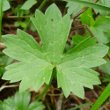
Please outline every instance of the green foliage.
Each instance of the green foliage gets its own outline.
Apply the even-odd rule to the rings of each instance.
[[[23,10],[28,10],[34,5],[37,3],[37,0],[27,0],[23,5],[21,8]]]
[[[109,96],[110,98],[110,83],[109,83],[100,96],[90,110],[98,110],[102,104],[106,101]]]
[[[71,13],[73,17],[74,16],[79,12],[81,11],[81,9],[86,5],[80,4],[82,3],[71,1],[73,0],[69,1],[63,0],[69,3],[67,3],[68,10],[68,14],[71,15]],[[87,0],[82,0],[85,1],[89,1]],[[93,0],[91,0],[91,1],[92,1]]]
[[[3,10],[3,2],[4,1],[0,0],[0,40],[1,42],[2,30],[2,22]]]
[[[110,30],[110,26],[109,25],[110,21],[110,17],[102,16],[98,18],[97,18],[94,25],[90,27],[92,32],[93,32],[94,36],[96,37],[98,41],[102,43],[106,43],[110,42],[110,34],[109,36]]]
[[[99,69],[105,73],[109,74],[110,76],[110,61],[109,61],[105,64],[100,66]]]
[[[37,30],[40,36],[41,40],[42,48],[46,54],[47,58],[47,60],[54,64],[58,63],[63,56],[62,56],[65,46],[67,40],[71,25],[71,21],[69,16],[67,15],[66,14],[63,18],[61,14],[61,13],[58,8],[54,5],[51,6],[46,10],[45,15],[38,10],[37,10],[35,14],[35,18],[33,18],[31,19]]]
[[[5,43],[8,48],[5,49],[4,52],[5,53],[11,57],[19,61],[21,61],[14,64],[10,65],[5,69],[9,71],[7,71],[4,76],[7,79],[13,80],[10,82],[14,82],[17,81],[22,80],[20,88],[21,91],[26,90],[26,89],[31,87],[36,90],[37,90],[45,83],[47,83],[48,84],[51,77],[53,66],[47,61],[43,59],[44,55],[40,50],[37,43],[35,41],[31,36],[20,30],[18,30],[17,35],[18,36],[15,36],[11,37],[7,35],[4,37]],[[13,42],[15,43],[12,43]]]
[[[108,7],[110,7],[110,1],[108,0],[99,0],[98,3]]]
[[[5,100],[6,101],[0,102],[0,110],[44,110],[44,105],[40,102],[36,102],[38,101],[32,102],[30,105],[30,94],[26,92],[25,92],[21,94],[20,93],[16,93],[16,95]]]
[[[77,13],[82,9],[85,7],[89,7],[95,9],[96,12],[101,12],[102,15],[104,11],[106,11],[108,15],[109,10],[110,12],[109,0],[100,0],[102,1],[98,0],[100,1],[97,3],[93,3],[93,0],[63,0],[69,3],[67,5],[68,9],[68,13],[71,15],[73,13]]]
[[[110,17],[106,16],[100,16],[94,20],[93,15],[91,9],[86,10],[82,15],[81,13],[80,19],[81,17],[81,22],[86,25],[88,25],[90,29],[94,36],[95,37],[96,37],[99,42],[103,43],[107,44],[106,43],[110,42],[110,33],[109,35],[110,31],[110,26],[109,25],[110,21]]]
[[[31,19],[37,30],[41,39],[41,43],[39,44],[29,35],[26,33],[20,30],[17,31],[17,35],[6,35],[2,38],[4,38],[4,42],[7,48],[4,51],[5,54],[18,61],[19,62],[17,62],[6,67],[6,71],[3,77],[3,79],[7,79],[12,81],[11,82],[21,81],[20,87],[20,91],[23,91],[29,88],[32,88],[38,91],[41,86],[45,83],[48,85],[53,75],[53,69],[56,70],[56,74],[57,78],[58,86],[62,88],[65,96],[67,97],[71,92],[76,95],[82,98],[84,98],[84,87],[91,88],[92,90],[93,86],[93,85],[100,84],[99,78],[98,77],[98,73],[96,72],[92,69],[89,69],[103,64],[106,62],[102,57],[104,57],[108,51],[108,47],[102,44],[97,44],[95,40],[91,38],[88,37],[80,42],[74,47],[73,47],[65,53],[64,52],[65,47],[71,25],[71,21],[70,16],[66,15],[62,17],[61,13],[55,4],[53,4],[46,10],[45,14],[38,10],[36,11],[35,15],[36,16]]]
[[[99,0],[98,3],[99,4],[103,5],[110,8],[110,0]],[[108,15],[110,12],[110,11],[100,10],[102,9],[97,9],[96,12],[98,12],[102,15]]]
[[[0,52],[0,76],[2,76],[5,70],[5,66],[10,64],[12,61],[12,59],[11,59],[3,54],[3,53]]]
[[[84,24],[88,24],[86,25],[90,26],[94,25],[94,21],[95,23],[93,16],[92,9],[90,9],[86,10],[83,14],[80,15],[80,19],[83,25]]]
[[[72,37],[73,45],[76,45],[83,41],[83,40],[87,38],[88,37],[84,36],[76,34],[77,35],[75,35]]]
[[[10,5],[8,0],[3,0],[3,11],[8,11],[6,10],[10,9]]]
[[[37,5],[37,0],[27,0],[21,5],[22,4],[19,5],[15,8],[11,7],[12,9],[12,13],[16,15],[18,17],[24,18],[20,20],[18,20],[15,22],[15,26],[18,27],[23,28],[21,29],[26,30],[30,24],[31,26],[32,24],[30,21],[29,17],[33,16],[33,12],[30,10],[36,3]]]
[[[93,88],[92,87],[92,85],[98,84],[101,82],[98,79],[98,73],[88,68],[91,68],[97,66],[102,64],[100,63],[104,63],[104,60],[100,59],[101,56],[103,56],[104,51],[108,51],[105,49],[107,49],[104,45],[96,44],[94,45],[90,39],[86,39],[80,43],[72,49],[66,54],[64,59],[64,63],[60,64],[58,67],[58,75],[57,73],[58,81],[58,85],[62,87],[65,95],[67,96],[69,93],[69,91],[71,91],[76,95],[80,97],[84,97],[83,87]],[[102,51],[103,49],[103,53]]]

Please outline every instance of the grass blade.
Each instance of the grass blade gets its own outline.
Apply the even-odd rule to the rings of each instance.
[[[98,110],[99,108],[106,100],[110,95],[110,83],[109,83],[100,96],[90,110]]]

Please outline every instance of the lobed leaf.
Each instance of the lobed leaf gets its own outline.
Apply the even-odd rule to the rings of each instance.
[[[22,94],[18,93],[16,93],[16,95],[7,99],[0,103],[0,106],[1,110],[13,110],[11,109],[16,110],[44,110],[44,105],[40,102],[35,101],[37,102],[33,102],[30,104],[29,105],[30,101],[30,94],[27,92],[23,92]]]
[[[99,78],[98,77],[98,73],[91,69],[92,68],[103,64],[106,62],[103,58],[106,54],[108,51],[108,47],[102,44],[98,44],[95,39],[87,37],[89,38],[82,40],[74,47],[69,50],[65,53],[64,51],[71,25],[71,21],[70,16],[66,15],[62,17],[61,13],[58,8],[55,4],[52,4],[47,10],[44,15],[41,11],[37,10],[35,14],[35,17],[31,18],[31,19],[37,30],[41,39],[41,44],[39,45],[31,36],[20,30],[17,31],[17,35],[5,35],[4,38],[4,42],[7,48],[4,51],[5,54],[14,59],[17,60],[16,63],[10,65],[6,67],[6,71],[3,77],[3,79],[7,79],[12,81],[11,82],[21,81],[20,87],[20,91],[24,91],[30,88],[34,88],[37,92],[39,89],[44,83],[49,84],[50,80],[52,76],[53,68],[56,68],[56,70],[58,86],[62,88],[66,97],[72,92],[74,94],[82,98],[84,98],[84,87],[93,88],[93,85],[100,84]]]
[[[11,82],[14,82],[22,80],[20,85],[20,91],[23,91],[29,88],[32,88],[36,90],[40,90],[39,89],[44,83],[48,84],[51,77],[53,66],[45,60],[44,61],[43,56],[40,49],[39,49],[38,45],[32,37],[24,32],[18,29],[17,36],[8,35],[4,36],[4,41],[7,47],[3,52],[9,56],[19,61],[21,61],[8,66],[6,69],[7,70],[3,77],[3,79],[11,80]],[[35,85],[36,83],[36,87]]]
[[[65,54],[65,56],[62,63],[58,65],[57,69],[58,73],[57,74],[58,86],[62,88],[64,92],[65,96],[68,96],[71,92],[76,95],[82,98],[84,98],[84,87],[92,88],[93,85],[100,84],[100,82],[98,78],[98,73],[91,69],[89,69],[103,64],[106,62],[104,59],[101,58],[107,53],[108,49],[108,47],[104,45],[101,44],[97,44],[92,41],[94,41],[93,38],[90,46],[89,43],[89,42],[85,42],[85,38],[84,41],[77,46],[76,49],[74,47],[69,53]],[[88,47],[85,47],[85,48],[82,46],[86,44],[88,44]],[[90,38],[89,39],[90,41]],[[84,48],[81,48],[82,47]]]
[[[87,87],[93,89],[93,85],[95,85],[100,84],[100,80],[98,78],[98,73],[90,69],[88,69],[80,68],[80,66],[76,67],[73,67],[75,66],[69,68],[65,66],[60,65],[58,68],[57,78],[58,80],[58,87],[62,87],[63,91],[64,91],[64,95],[67,97],[70,93],[72,93],[77,96],[81,98],[84,98],[84,87]]]
[[[71,21],[69,16],[67,15],[66,14],[63,18],[61,14],[61,13],[54,3],[53,5],[52,5],[46,10],[45,14],[46,15],[42,14],[38,9],[35,14],[35,18],[32,18],[32,21],[36,28],[40,36],[42,43],[42,47],[47,54],[48,58],[51,62],[58,62],[61,57],[61,56],[63,53],[65,46],[67,40],[71,25]]]

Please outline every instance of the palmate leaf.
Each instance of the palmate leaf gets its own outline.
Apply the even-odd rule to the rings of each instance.
[[[4,36],[4,40],[7,47],[9,47],[4,50],[4,53],[17,60],[22,62],[18,62],[8,66],[6,68],[7,71],[6,72],[4,75],[5,78],[11,80],[11,82],[13,82],[17,81],[22,80],[20,88],[21,91],[27,90],[26,89],[31,87],[36,90],[37,90],[45,83],[47,83],[48,84],[51,77],[53,66],[49,63],[47,61],[43,60],[43,56],[40,49],[39,49],[38,45],[34,40],[34,39],[27,34],[20,30],[18,30],[17,34],[20,37],[14,36],[13,37],[8,35]],[[34,74],[31,74],[32,73]],[[34,86],[35,85],[37,86]]]
[[[60,87],[63,89],[65,96],[68,96],[71,92],[78,96],[82,98],[84,98],[84,87],[92,88],[93,85],[100,84],[100,82],[98,78],[98,73],[91,69],[89,68],[95,67],[101,65],[105,63],[105,60],[101,57],[104,57],[108,51],[108,47],[102,44],[97,44],[95,40],[93,38],[89,38],[85,39],[80,42],[74,47],[69,50],[65,53],[64,52],[65,47],[71,25],[71,21],[70,17],[66,14],[63,18],[61,14],[61,13],[55,4],[52,4],[47,10],[44,14],[38,10],[36,11],[35,15],[36,16],[31,19],[37,30],[41,39],[41,43],[39,46],[31,36],[20,30],[18,30],[17,35],[5,35],[4,38],[4,42],[7,48],[4,51],[4,53],[16,60],[19,61],[6,67],[6,72],[3,77],[3,79],[7,79],[12,81],[11,82],[21,81],[20,87],[20,91],[23,91],[29,88],[34,88],[32,89],[38,90],[44,83],[49,84],[49,82],[52,76],[53,69],[56,68],[57,79],[58,83],[58,87]]]
[[[16,93],[16,95],[7,99],[2,102],[0,102],[0,110],[44,110],[45,107],[44,106],[42,103],[37,101],[33,102],[30,104],[30,94],[26,92],[22,92],[24,93]]]

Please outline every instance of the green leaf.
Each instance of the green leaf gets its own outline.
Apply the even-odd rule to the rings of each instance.
[[[83,37],[83,36],[82,37],[83,37],[83,39],[80,38],[82,36],[77,36],[77,35],[73,37],[73,40],[76,40],[76,38],[78,39],[79,38],[80,41],[77,41],[78,42],[77,45],[76,44],[75,47],[70,49],[70,50],[68,51],[68,53],[72,53],[73,51],[76,52],[76,51],[80,51],[89,47],[89,46],[94,46],[96,44],[96,39],[95,38],[91,38],[91,37]],[[74,37],[76,37],[74,38]],[[77,37],[78,37],[78,38]]]
[[[74,16],[81,11],[81,9],[85,6],[87,5],[83,4],[79,3],[81,2],[76,2],[73,0],[74,1],[70,0],[66,1],[68,0],[63,0],[69,3],[67,3],[68,10],[68,14],[71,15],[72,14]],[[88,2],[93,2],[93,0],[89,0],[90,1]],[[88,0],[81,0],[84,1],[88,1]]]
[[[8,11],[6,10],[10,9],[10,5],[8,0],[3,0],[3,11]]]
[[[95,103],[90,110],[98,110],[102,104],[106,101],[109,96],[110,98],[110,83],[109,83],[102,93],[96,101]]]
[[[88,24],[86,25],[90,26],[94,25],[94,21],[95,22],[93,18],[93,16],[92,9],[90,9],[86,10],[82,15],[81,13],[80,17],[82,24]]]
[[[65,96],[68,96],[71,92],[76,95],[82,98],[84,97],[84,87],[92,88],[92,86],[100,83],[98,76],[98,73],[91,69],[89,69],[103,64],[106,62],[103,58],[106,54],[108,50],[108,47],[102,44],[97,44],[95,39],[93,38],[88,37],[80,42],[72,48],[66,52],[64,51],[67,40],[71,25],[71,21],[70,16],[66,15],[62,17],[61,13],[55,4],[52,4],[47,10],[44,15],[41,11],[37,10],[35,14],[35,17],[31,18],[31,19],[37,30],[41,39],[41,43],[39,44],[29,35],[24,32],[20,30],[17,31],[17,35],[5,35],[4,38],[4,42],[7,48],[4,51],[5,54],[18,61],[6,67],[6,71],[3,77],[5,79],[11,80],[11,82],[21,81],[20,86],[20,91],[23,91],[29,88],[32,88],[38,91],[39,89],[44,83],[49,84],[50,80],[52,76],[53,69],[56,68],[56,70],[58,86],[62,88],[64,92]]]
[[[41,102],[36,102],[38,101],[34,102],[33,102],[30,104],[29,105],[30,101],[30,94],[26,92],[25,92],[21,94],[20,93],[16,93],[16,95],[5,100],[6,101],[1,102],[0,106],[2,109],[0,110],[13,110],[11,109],[16,110],[43,110],[44,108],[44,107]]]
[[[67,40],[71,25],[71,21],[69,16],[67,15],[66,14],[63,18],[61,14],[61,13],[54,3],[53,5],[52,5],[46,10],[45,14],[46,15],[42,14],[38,9],[35,14],[35,18],[32,18],[32,21],[36,28],[40,36],[42,43],[42,47],[45,51],[47,53],[47,57],[49,58],[46,58],[52,62],[52,63],[57,62],[58,62],[61,57],[61,56],[63,53],[65,46]],[[59,42],[60,40],[60,44]]]
[[[94,71],[90,69],[86,69],[80,68],[80,64],[78,67],[74,67],[75,66],[72,64],[70,65],[73,65],[73,67],[67,68],[66,65],[67,64],[68,66],[68,63],[67,63],[63,65],[60,65],[58,68],[58,72],[57,76],[58,80],[58,85],[60,88],[61,86],[64,92],[64,95],[67,97],[70,93],[71,92],[75,95],[81,98],[84,98],[84,87],[87,87],[93,89],[92,85],[100,84],[100,82],[97,76],[98,76],[97,72]]]
[[[68,9],[68,14],[71,15],[71,13],[73,17],[74,16],[81,10],[83,6],[78,4],[79,3],[75,3],[71,1],[69,2],[68,2],[66,6]],[[79,9],[79,7],[80,7],[80,8]]]
[[[44,110],[45,107],[44,106],[41,102],[36,101],[36,102],[30,104],[29,109],[30,110]]]
[[[87,6],[91,8],[105,10],[106,11],[110,11],[110,7],[105,6],[100,4],[96,4],[91,2],[92,0],[88,2],[87,0],[68,0],[69,1],[73,1],[73,2],[82,4]],[[64,0],[66,1],[68,1],[66,0]]]
[[[50,63],[43,59],[43,55],[42,55],[40,50],[39,49],[38,45],[33,38],[29,35],[20,30],[18,30],[17,35],[19,36],[12,36],[14,37],[8,35],[4,36],[4,40],[7,47],[9,47],[4,50],[4,53],[13,58],[19,61],[22,61],[11,65],[7,66],[6,70],[7,70],[3,77],[3,78],[11,80],[11,82],[13,82],[22,80],[20,86],[20,91],[23,91],[29,88],[34,88],[32,89],[38,90],[44,83],[48,84],[51,77],[53,67]],[[12,43],[13,42],[15,43]],[[31,83],[28,83],[29,82]]]
[[[95,22],[93,26],[90,27],[90,28],[94,35],[97,39],[99,42],[103,43],[107,44],[106,43],[110,42],[110,37],[109,32],[110,34],[109,30],[110,32],[110,26],[109,25],[110,21],[110,17],[108,17],[104,16],[106,17],[102,16],[100,17],[98,17]],[[107,33],[108,33],[108,34],[107,35]]]
[[[8,57],[1,52],[0,53],[0,78],[2,76],[5,70],[5,66],[6,66],[12,62],[12,59]]]
[[[101,4],[102,5],[110,8],[110,0],[99,0],[98,3],[99,4]],[[96,12],[98,12],[102,15],[108,15],[110,12],[110,11],[108,11],[97,9]]]
[[[110,7],[110,1],[108,0],[99,0],[98,3],[108,7]]]
[[[23,5],[21,8],[23,10],[28,10],[34,5],[37,3],[37,0],[27,0]]]
[[[69,3],[68,4],[67,7],[69,7],[69,11],[68,9],[69,14],[75,13],[76,11],[76,13],[80,11],[83,7],[89,7],[94,9],[98,11],[99,10],[100,11],[101,10],[109,12],[110,10],[110,6],[109,8],[106,4],[106,6],[103,4],[97,3],[93,3],[93,0],[88,0],[90,1],[86,0],[63,0]],[[107,3],[108,3],[108,2],[107,1]]]
[[[109,61],[105,64],[100,66],[99,69],[105,73],[109,74],[110,76],[110,61]]]
[[[87,38],[86,36],[82,36],[77,34],[73,36],[72,39],[74,45],[76,45],[83,41],[83,40]]]
[[[82,98],[84,98],[84,87],[92,88],[92,85],[100,84],[100,82],[97,76],[98,76],[98,73],[93,70],[89,69],[95,67],[104,63],[105,63],[105,60],[101,59],[101,58],[108,50],[109,49],[105,46],[101,44],[96,44],[92,43],[92,45],[84,48],[83,45],[85,45],[85,40],[77,46],[76,49],[74,48],[67,54],[65,56],[64,60],[62,64],[58,65],[57,70],[58,68],[57,78],[58,82],[58,86],[62,88],[66,97],[67,96],[71,93],[69,92],[71,92],[78,96]]]
[[[71,0],[72,1],[68,0],[70,1],[65,0],[64,1],[68,2],[66,7],[68,7],[68,14],[71,15],[71,13],[73,17],[74,16],[79,12],[81,11],[81,10],[85,5],[82,4],[78,2],[75,2]],[[82,0],[85,1],[89,1],[87,0]],[[91,1],[92,1],[93,0],[91,0]]]
[[[106,43],[110,42],[110,34],[109,36],[110,30],[110,26],[109,25],[110,21],[110,17],[105,16],[101,16],[97,18],[95,19],[97,20],[94,20],[91,9],[89,9],[86,11],[82,14],[81,13],[80,19],[81,17],[81,22],[84,24],[89,26],[92,33],[93,33],[94,37],[96,37],[99,42],[103,43],[107,44]]]

